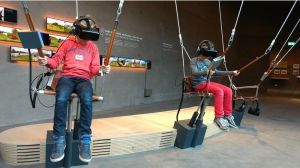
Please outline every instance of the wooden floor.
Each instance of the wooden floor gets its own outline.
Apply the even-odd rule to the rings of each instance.
[[[168,111],[146,114],[97,119],[93,120],[92,128],[93,136],[93,147],[92,152],[94,157],[100,157],[120,155],[139,152],[159,149],[174,146],[177,131],[173,127],[177,110],[171,110],[173,111]],[[20,165],[41,163],[45,163],[45,150],[47,130],[52,130],[52,123],[45,123],[43,124],[27,125],[6,130],[0,133],[0,150],[3,160],[12,165]],[[208,126],[205,138],[221,132],[213,122],[214,116],[213,107],[207,106],[206,113],[204,119],[204,123]],[[198,107],[192,107],[190,108],[182,109],[178,120],[188,119],[191,118],[192,114],[196,109]]]

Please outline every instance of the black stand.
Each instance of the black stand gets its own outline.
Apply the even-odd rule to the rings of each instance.
[[[205,113],[205,109],[207,105],[209,96],[206,92],[201,98],[201,99],[200,103],[196,112],[195,111],[191,120],[186,120],[176,121],[174,124],[174,128],[178,129],[177,130],[177,134],[175,142],[175,146],[179,148],[183,149],[191,147],[195,147],[202,144],[204,139],[207,128],[207,127],[203,122],[203,118]],[[198,113],[200,110],[200,114]]]
[[[174,126],[173,128],[177,129],[177,134],[175,142],[175,146],[179,148],[183,149],[191,147],[191,146],[195,132],[196,128],[195,128],[188,126],[188,124],[190,120],[180,120],[179,122],[175,121]]]
[[[240,126],[242,120],[245,112],[247,108],[247,103],[244,99],[240,107],[237,109],[234,108],[235,106],[235,101],[233,102],[233,111],[232,115],[234,116],[234,120],[237,126]]]
[[[79,160],[79,150],[78,146],[79,146],[78,130],[79,124],[78,115],[79,109],[78,111],[79,105],[79,101],[77,105],[77,110],[74,128],[74,130],[71,129],[72,121],[72,108],[73,98],[69,98],[68,109],[68,119],[66,135],[66,143],[65,156],[63,160],[59,162],[54,163],[49,160],[50,156],[52,152],[53,140],[52,135],[53,137],[53,132],[51,131],[47,131],[46,150],[46,156],[45,161],[46,159],[45,166],[47,168],[56,168],[61,167],[70,168],[71,166],[86,165],[88,164]]]

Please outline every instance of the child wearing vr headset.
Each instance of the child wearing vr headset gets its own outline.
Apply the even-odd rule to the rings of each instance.
[[[239,73],[237,70],[233,71],[220,71],[215,69],[211,69],[210,66],[212,62],[209,59],[218,57],[218,54],[216,50],[214,50],[214,45],[210,40],[205,40],[200,43],[196,52],[196,57],[191,60],[192,81],[192,85],[194,89],[200,91],[213,93],[215,97],[214,96],[215,117],[214,121],[219,127],[221,129],[225,131],[229,131],[229,127],[238,128],[234,121],[232,114],[232,90],[228,87],[224,85],[214,82],[209,81],[209,76],[215,76],[238,75]]]
[[[39,58],[40,65],[45,65],[50,68],[55,69],[63,62],[63,69],[62,67],[61,77],[58,81],[56,88],[56,97],[54,117],[53,134],[54,141],[52,153],[49,159],[53,162],[60,162],[64,157],[64,151],[66,144],[65,139],[66,119],[68,99],[72,93],[77,93],[81,103],[80,110],[80,123],[78,132],[80,138],[79,155],[80,161],[87,162],[91,161],[92,157],[90,145],[91,141],[91,133],[92,111],[93,107],[92,100],[93,92],[91,80],[94,75],[98,75],[103,72],[107,74],[110,72],[110,66],[101,66],[100,61],[98,47],[91,41],[97,41],[100,35],[99,30],[95,22],[89,15],[85,16],[82,16],[75,20],[73,24],[73,28],[71,32],[75,37],[71,37],[62,42],[55,55],[50,58]]]

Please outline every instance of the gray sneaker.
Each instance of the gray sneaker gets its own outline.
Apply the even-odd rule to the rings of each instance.
[[[215,118],[214,121],[220,129],[224,130],[225,131],[229,131],[228,125],[230,124],[227,122],[228,121],[222,118]]]
[[[53,136],[54,144],[53,143],[52,153],[50,157],[50,161],[53,162],[57,162],[61,161],[64,157],[64,151],[66,146],[65,137],[66,136]]]
[[[234,118],[231,114],[231,116],[225,116],[224,118],[228,121],[229,125],[229,127],[235,128],[239,128],[238,127],[235,123]]]
[[[91,161],[92,159],[91,146],[90,148],[91,142],[91,136],[89,135],[82,135],[80,138],[79,154],[79,158],[82,162],[86,162],[86,163]]]

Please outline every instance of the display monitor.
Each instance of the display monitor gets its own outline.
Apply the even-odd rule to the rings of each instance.
[[[55,35],[50,34],[49,36],[50,40],[50,46],[53,47],[58,47],[60,43],[66,39],[68,37]]]
[[[17,42],[21,42],[19,38],[18,33],[19,29],[9,27],[1,26],[0,27],[0,41],[4,41]]]
[[[50,39],[50,35],[47,33],[40,32],[41,36],[42,39],[45,46],[50,46],[50,41],[51,43]]]
[[[57,19],[47,17],[46,20],[46,29],[52,31],[60,32],[65,33],[69,33],[71,31],[73,24],[72,22],[69,22]]]
[[[17,23],[17,10],[7,8],[3,7],[0,7],[0,21],[5,22],[13,23]]]
[[[11,46],[10,49],[10,58],[11,62],[18,62],[20,61],[25,62],[29,62],[29,54],[28,49],[27,49],[20,47]],[[31,49],[31,57],[33,62],[37,62],[38,60],[38,55],[39,57],[38,50],[36,49]],[[51,57],[52,55],[52,51],[46,50],[42,50],[42,51],[46,57]]]
[[[110,60],[110,65],[114,67],[120,67],[137,68],[144,68],[151,69],[151,61],[147,60],[138,59],[122,57],[111,57]]]

